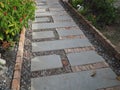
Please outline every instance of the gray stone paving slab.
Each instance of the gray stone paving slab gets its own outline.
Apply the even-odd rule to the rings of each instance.
[[[42,22],[40,23],[45,22],[50,22],[51,20],[51,18],[49,17],[43,17],[41,18],[35,18],[35,21],[33,22]]]
[[[48,2],[48,7],[51,8],[61,8],[62,7],[60,3],[54,4],[56,3],[49,4]]]
[[[104,61],[104,59],[94,51],[88,51],[84,52],[76,53],[71,53],[67,55],[69,61],[72,67],[73,66],[80,65],[94,63]]]
[[[64,15],[60,16],[53,16],[54,21],[57,20],[74,20],[68,15]]]
[[[38,9],[34,12],[39,13],[43,12],[41,13],[45,12],[44,13],[48,11],[48,8],[40,8]]]
[[[64,49],[69,48],[81,47],[92,46],[92,45],[89,41],[89,40],[85,38],[83,39],[75,39],[61,40],[50,41],[40,42],[36,42],[32,43],[32,51],[35,52],[45,51],[56,50]]]
[[[60,5],[60,6],[62,5],[58,2],[51,2],[47,3],[48,5],[49,6],[53,6],[56,5],[54,6],[58,5],[56,6]]]
[[[50,1],[50,0],[47,1],[48,3],[52,3],[52,2],[59,2],[59,0],[52,0]],[[51,2],[51,1],[53,1]]]
[[[63,6],[59,5],[50,5],[47,7],[52,8],[61,8]]]
[[[49,8],[50,11],[66,11],[62,8]]]
[[[48,9],[50,7],[46,6],[36,6],[37,8],[36,12],[38,9]]]
[[[37,3],[37,6],[45,6],[47,4],[45,3],[40,2],[42,3]]]
[[[76,26],[78,26],[74,23],[76,22],[66,22],[68,23],[64,22],[58,22],[60,23],[56,22],[58,23],[34,23],[32,24],[32,28],[33,30],[38,29],[47,29],[52,28],[63,27]]]
[[[35,17],[48,16],[54,15],[53,14],[49,12],[44,12],[46,13],[35,13]]]
[[[100,69],[96,70],[96,75],[95,77],[91,77],[90,75],[91,71],[85,71],[73,73],[58,75],[51,76],[45,77],[35,78],[31,79],[31,90],[96,90],[102,88],[110,87],[113,86],[120,85],[120,81],[115,80],[116,76],[113,71],[109,68],[103,68],[105,69]]]
[[[57,31],[59,35],[59,36],[63,36],[76,35],[80,35],[84,33],[80,30],[57,30]]]
[[[42,9],[38,9],[37,12],[42,13],[48,12],[47,9],[41,8]]]
[[[35,71],[47,69],[59,68],[63,66],[62,65],[61,60],[59,55],[50,55],[46,56],[38,56],[32,59],[31,62],[31,71]]]
[[[48,8],[51,10],[66,10],[62,7],[58,7],[60,8],[56,7],[54,8]]]
[[[35,13],[35,17],[44,16],[54,16],[58,15],[56,16],[65,15],[69,15],[64,11],[60,12],[51,12],[39,13]]]
[[[39,32],[33,32],[32,34],[32,38],[35,39],[40,39],[47,38],[51,38],[55,37],[53,31],[43,31]]]
[[[56,28],[56,30],[82,30],[77,26],[73,27],[67,27],[69,28],[64,27],[60,28]]]

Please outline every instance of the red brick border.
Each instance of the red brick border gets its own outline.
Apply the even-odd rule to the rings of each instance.
[[[75,48],[71,48],[65,49],[64,50],[66,54],[71,53],[75,53],[87,51],[94,50],[96,49],[92,46],[88,46],[86,47]]]
[[[110,66],[104,61],[100,62],[98,62],[89,64],[83,65],[72,66],[71,68],[73,72],[83,71],[94,70],[102,68],[108,68]]]
[[[22,66],[23,58],[22,60],[23,56],[24,47],[25,33],[26,29],[24,28],[23,28],[20,35],[19,45],[16,58],[16,63],[14,69],[13,80],[12,81],[11,90],[20,90],[20,86],[21,72]]]
[[[109,51],[111,52],[107,52],[110,54],[116,57],[116,59],[120,60],[120,52],[119,52],[115,49],[115,45],[112,44],[101,32],[92,25],[89,21],[84,18],[85,17],[81,15],[77,10],[73,8],[71,4],[70,4],[64,0],[59,0],[59,1],[66,6],[64,7],[68,7],[66,8],[75,15],[76,15],[77,19],[78,17],[79,22],[83,23],[84,25],[88,27],[91,32],[95,35],[95,39],[96,38],[101,42],[104,47],[105,45],[105,48]]]
[[[74,35],[64,36],[60,36],[59,39],[61,40],[65,39],[69,39],[80,38],[86,38],[86,36],[82,34],[80,35]]]

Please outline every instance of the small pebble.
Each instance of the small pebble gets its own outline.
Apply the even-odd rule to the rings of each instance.
[[[5,60],[0,58],[0,65],[5,65],[6,63],[6,61]]]

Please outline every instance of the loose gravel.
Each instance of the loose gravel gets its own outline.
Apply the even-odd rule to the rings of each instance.
[[[6,70],[5,70],[4,74],[0,75],[0,90],[12,90],[10,88],[13,75],[15,63],[17,51],[17,46],[18,46],[16,43],[15,47],[11,48],[13,49],[2,51],[1,54],[1,58],[5,60],[6,60],[6,65],[5,66]]]

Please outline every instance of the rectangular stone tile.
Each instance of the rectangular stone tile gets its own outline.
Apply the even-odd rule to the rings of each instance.
[[[50,3],[55,2],[59,2],[59,0],[49,0],[46,2]]]
[[[84,52],[76,53],[71,53],[67,55],[69,61],[72,67],[73,66],[86,64],[94,63],[102,61],[104,61],[104,59],[94,51],[88,51]]]
[[[64,15],[60,16],[53,16],[54,21],[59,20],[74,20],[68,15]]]
[[[37,1],[37,6],[45,6],[48,5],[44,2],[42,2],[38,3]]]
[[[62,65],[61,60],[59,55],[49,55],[45,56],[38,56],[32,59],[31,62],[31,71],[35,71],[47,69],[59,68],[63,66]]]
[[[50,7],[46,6],[36,6],[37,8],[36,12],[38,9],[48,9]]]
[[[57,30],[57,31],[59,35],[59,36],[63,36],[76,35],[80,35],[84,33],[80,30]]]
[[[65,11],[63,12],[51,12],[39,13],[35,13],[35,17],[46,16],[54,16],[58,15],[56,16],[64,15],[68,15]]]
[[[48,16],[54,15],[53,14],[49,12],[44,12],[46,13],[35,13],[35,17]]]
[[[64,22],[59,22],[61,23],[36,23],[32,24],[32,28],[33,30],[38,29],[47,29],[52,28],[63,27],[76,26],[78,26],[74,23],[76,22],[66,22],[68,23]]]
[[[60,5],[48,5],[49,8],[62,8],[62,6]],[[53,12],[53,11],[52,10],[52,12]]]
[[[93,71],[85,71],[73,73],[58,75],[51,76],[45,77],[35,78],[31,79],[31,90],[96,90],[100,88],[110,87],[113,86],[120,85],[120,81],[115,80],[116,76],[113,71],[109,68],[103,68],[105,69],[100,69],[96,70],[96,75],[95,77],[91,77],[90,73]]]
[[[47,12],[47,9],[41,8],[43,9],[39,8],[37,11],[37,12],[42,13]]]
[[[39,22],[40,23],[47,22],[51,22],[51,18],[49,17],[38,17],[40,18],[35,18],[35,21],[33,22]]]
[[[56,7],[54,8],[49,8],[49,10],[54,10],[52,11],[57,10],[66,10],[62,7],[58,7],[60,8]]]
[[[60,3],[58,2],[48,2],[48,4],[47,2],[48,6],[61,6],[62,7]]]
[[[77,26],[73,26],[75,27],[64,27],[56,28],[56,30],[77,30],[81,29]]]
[[[36,9],[35,13],[46,12],[48,11],[48,8],[44,7],[42,8],[37,8],[37,11]]]
[[[85,38],[86,39],[75,39],[61,40],[50,41],[40,42],[36,42],[32,43],[32,51],[35,52],[45,51],[56,50],[64,49],[69,48],[81,47],[92,46],[92,45],[89,41],[89,40]]]
[[[50,12],[59,11],[65,11],[64,8],[49,8]]]
[[[40,39],[47,38],[51,38],[55,37],[53,31],[43,31],[39,32],[33,32],[32,34],[32,38],[35,39]]]

